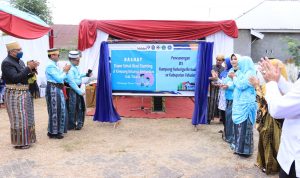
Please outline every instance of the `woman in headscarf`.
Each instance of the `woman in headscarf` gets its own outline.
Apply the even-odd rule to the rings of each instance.
[[[257,122],[256,120],[257,125],[256,127],[259,133],[258,150],[256,166],[257,166],[261,169],[267,174],[279,172],[280,168],[276,158],[277,158],[278,148],[279,150],[280,139],[283,120],[281,119],[275,120],[277,119],[272,118],[268,111],[268,107],[267,103],[265,99],[265,84],[260,87],[260,83],[258,79],[254,77],[250,77],[249,82],[256,88],[257,94],[257,99],[259,108],[257,114]],[[288,77],[285,65],[281,61],[277,59],[272,59],[271,62],[274,65],[278,65],[281,70],[281,75],[287,80]]]
[[[219,87],[220,87],[219,94],[219,103],[218,108],[220,111],[220,122],[221,120],[224,126],[224,132],[222,131],[223,132],[222,137],[225,140],[224,134],[226,130],[226,99],[226,94],[228,94],[227,90],[228,86],[226,83],[227,79],[227,76],[229,71],[232,67],[231,63],[230,62],[230,57],[226,57],[225,60],[225,70],[220,74]]]
[[[228,73],[234,72],[235,73],[238,69],[238,59],[239,55],[233,54],[230,57],[229,61],[228,63],[227,58],[225,61],[228,67],[227,68],[227,76],[224,82],[223,88],[226,89],[225,92],[226,103],[225,116],[225,121],[224,136],[224,140],[230,144],[232,144],[234,140],[234,130],[232,118],[232,111],[233,93],[234,85],[232,80],[229,76],[228,78]]]
[[[256,96],[256,92],[254,87],[249,83],[249,77],[256,76],[256,72],[252,58],[245,56],[238,60],[238,66],[239,70],[235,73],[229,73],[228,76],[232,78],[235,86],[233,94],[232,114],[232,118],[234,125],[234,152],[240,155],[247,156],[252,155],[253,151],[253,126],[255,122],[257,109]]]

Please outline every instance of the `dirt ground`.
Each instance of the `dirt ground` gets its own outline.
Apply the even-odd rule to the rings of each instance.
[[[46,136],[48,119],[45,98],[35,100],[35,117],[37,141],[29,150],[15,150],[10,143],[9,124],[9,120],[5,109],[0,109],[0,151],[1,155],[0,160],[0,177],[26,177],[30,178],[41,177],[53,178],[60,177],[77,177],[130,178],[151,177],[160,178],[172,178],[183,177],[187,178],[214,177],[256,177],[278,177],[278,175],[267,176],[254,166],[256,158],[256,148],[254,155],[248,158],[241,157],[234,154],[230,149],[228,144],[221,140],[221,134],[217,132],[222,129],[222,125],[217,122],[207,125],[201,126],[198,132],[194,132],[190,119],[161,119],[123,118],[120,126],[115,130],[111,124],[103,124],[92,121],[92,117],[86,117],[86,121],[83,129],[79,131],[69,131],[62,140],[50,139]],[[257,147],[258,134],[254,130],[255,147]]]

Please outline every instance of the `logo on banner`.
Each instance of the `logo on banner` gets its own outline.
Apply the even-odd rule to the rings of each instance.
[[[153,50],[155,50],[155,45],[152,45],[151,48]]]
[[[147,48],[146,46],[145,46],[137,46],[137,50],[143,51],[148,49]]]

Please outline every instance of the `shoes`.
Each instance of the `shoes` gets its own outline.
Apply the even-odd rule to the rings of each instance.
[[[81,130],[83,128],[81,127],[76,127],[75,130]]]
[[[56,137],[58,139],[63,139],[65,137],[61,134],[57,134]]]
[[[223,133],[223,130],[219,130],[218,133]]]
[[[49,138],[52,138],[61,139],[65,137],[61,134],[52,134],[48,132],[47,135]]]
[[[16,146],[13,148],[18,149],[26,149],[30,148],[30,145],[26,145],[24,146]]]
[[[47,135],[49,138],[55,138],[56,135],[54,134],[52,134],[48,132]]]

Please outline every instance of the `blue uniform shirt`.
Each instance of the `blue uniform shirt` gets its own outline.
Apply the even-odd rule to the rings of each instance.
[[[83,92],[78,86],[79,84],[80,86],[82,82],[82,78],[87,76],[85,75],[87,74],[80,74],[78,66],[75,66],[72,64],[70,69],[67,75],[67,77],[66,81],[70,86],[77,94],[82,95],[83,93]]]
[[[64,72],[57,66],[57,62],[50,60],[46,68],[45,74],[46,74],[47,81],[55,83],[59,83],[63,84],[65,79],[66,79],[66,73]]]
[[[227,76],[225,79],[224,83],[228,85],[228,87],[225,91],[225,96],[226,100],[233,100],[233,91],[235,86],[234,85],[233,80],[229,77]],[[234,72],[234,69],[233,68],[229,70],[229,74],[231,72]]]

